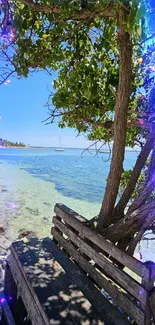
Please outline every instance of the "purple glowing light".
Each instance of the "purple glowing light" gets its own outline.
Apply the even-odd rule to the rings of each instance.
[[[151,71],[155,72],[155,67],[153,66],[151,66],[149,67]]]
[[[7,40],[5,41],[9,40],[11,42],[14,40],[15,36],[14,29],[9,30],[9,28],[4,32],[2,34],[2,40]]]
[[[3,298],[0,298],[0,304],[4,304],[7,300],[5,297],[1,297]],[[9,301],[12,301],[12,297],[10,295],[8,298]]]

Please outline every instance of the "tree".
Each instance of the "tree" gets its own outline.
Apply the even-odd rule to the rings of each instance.
[[[4,62],[1,75],[3,83],[8,77],[8,72],[27,77],[30,72],[39,69],[45,69],[49,74],[53,70],[58,70],[58,77],[54,82],[54,93],[49,96],[48,106],[50,113],[47,122],[51,123],[55,118],[61,128],[67,126],[76,128],[80,132],[86,132],[89,139],[96,141],[102,140],[106,142],[113,141],[112,159],[104,197],[97,222],[97,230],[114,243],[131,254],[147,229],[153,226],[155,218],[155,202],[153,194],[155,174],[151,172],[154,161],[154,153],[155,135],[153,114],[149,110],[154,108],[154,95],[151,80],[154,80],[154,71],[150,71],[149,65],[154,66],[154,44],[149,45],[145,42],[148,26],[146,16],[144,19],[145,7],[143,0],[122,1],[118,0],[112,2],[104,0],[72,1],[55,1],[42,0],[35,2],[31,0],[3,0],[1,5],[4,15],[2,22],[2,31],[5,36],[1,43],[1,57]],[[123,173],[123,164],[126,145],[134,146],[138,142],[141,146],[141,150],[134,168],[130,174],[127,184],[119,201],[118,194]],[[145,181],[143,185],[139,186],[139,179],[150,153],[151,153],[149,172],[145,174]],[[154,15],[152,3],[148,0],[149,18]],[[131,198],[136,187],[137,193],[135,199]],[[154,36],[148,31],[150,39]]]

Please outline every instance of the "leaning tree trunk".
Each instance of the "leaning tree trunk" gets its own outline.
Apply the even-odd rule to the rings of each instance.
[[[113,222],[115,222],[121,219],[124,214],[124,210],[126,207],[129,201],[134,190],[139,177],[143,168],[150,153],[154,146],[155,142],[155,134],[151,132],[148,136],[147,140],[138,157],[135,165],[132,172],[131,176],[125,189],[122,196],[116,206],[114,210],[113,217]]]
[[[140,195],[135,201],[133,204],[133,209],[129,212],[120,220],[115,224],[110,225],[108,228],[103,231],[103,236],[115,243],[130,236],[134,236],[137,232],[139,232],[142,226],[147,222],[149,225],[154,221],[155,217],[155,200],[150,201],[152,202],[147,202],[147,200],[150,195],[155,187],[155,171],[154,174],[151,179],[146,185],[142,191]]]
[[[154,172],[155,168],[155,147],[152,152],[152,153],[149,166],[147,176],[147,180],[150,181]]]
[[[149,175],[145,184],[139,195],[131,205],[126,215],[120,220],[116,223],[111,225],[102,231],[103,236],[110,240],[123,250],[127,251],[131,255],[133,255],[135,249],[138,243],[141,239],[146,230],[149,228],[155,219],[155,198],[150,199],[150,197],[155,188],[155,172],[153,172],[151,176]],[[154,160],[154,150],[153,150],[150,164],[152,164]]]
[[[115,230],[113,226],[107,230],[106,236],[111,237],[110,232],[113,231],[113,240],[117,242],[118,247],[128,252],[128,254],[133,255],[135,249],[137,245],[141,240],[144,234],[152,225],[155,218],[155,199],[153,193],[155,189],[155,147],[152,151],[150,162],[149,164],[145,182],[143,187],[138,196],[131,205],[128,210],[127,215],[115,224]],[[150,132],[150,139],[152,139],[152,145],[154,145],[154,133]],[[126,228],[121,229],[123,225],[124,227],[124,222]],[[120,230],[118,232],[119,226]],[[117,231],[117,236],[116,234]]]
[[[126,133],[127,125],[127,114],[131,90],[132,74],[132,45],[130,37],[130,34],[125,31],[124,27],[124,23],[127,18],[127,11],[123,6],[120,10],[118,20],[118,35],[119,57],[119,81],[117,93],[116,98],[115,108],[114,129],[114,138],[112,158],[111,162],[110,171],[105,192],[104,198],[101,209],[99,214],[97,227],[99,232],[105,227],[111,224],[111,220],[115,203],[117,197],[121,176],[123,168],[124,155],[125,151]]]
[[[150,202],[146,204],[146,203],[139,207],[131,213],[126,215],[125,217],[116,224],[115,223],[115,228],[113,225],[109,227],[106,231],[105,235],[107,239],[109,239],[114,243],[115,243],[119,242],[120,238],[120,228],[121,230],[121,240],[126,238],[131,237],[131,241],[132,243],[132,239],[136,233],[138,233],[145,227],[145,231],[149,225],[154,221],[155,217],[155,201]],[[142,238],[139,238],[139,242],[140,240]]]

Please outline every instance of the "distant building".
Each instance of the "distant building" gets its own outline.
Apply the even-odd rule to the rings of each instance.
[[[0,146],[4,146],[4,141],[1,137],[0,140]]]

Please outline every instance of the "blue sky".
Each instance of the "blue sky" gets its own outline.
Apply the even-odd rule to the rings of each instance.
[[[15,78],[10,78],[11,82],[6,85],[0,86],[0,98],[1,102],[0,109],[0,115],[2,118],[0,121],[0,137],[12,141],[20,141],[33,146],[59,146],[59,136],[61,136],[62,146],[67,147],[87,147],[90,143],[82,136],[76,137],[77,133],[74,129],[64,128],[66,129],[59,129],[56,123],[49,125],[45,125],[45,123],[41,123],[47,116],[47,108],[44,107],[48,97],[48,92],[47,87],[51,87],[55,74],[51,77],[43,72],[38,72],[27,78],[18,80]]]

